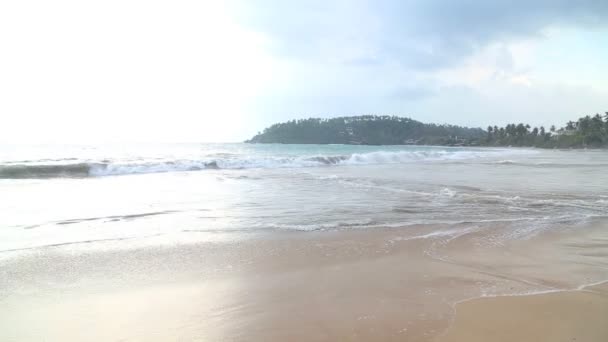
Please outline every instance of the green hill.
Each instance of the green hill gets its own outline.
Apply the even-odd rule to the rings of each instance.
[[[364,116],[341,117],[326,119],[313,118],[289,121],[272,125],[246,142],[253,143],[317,144],[356,144],[379,145],[422,144],[431,145],[475,145],[488,134],[482,128],[470,128],[448,125],[427,124],[408,118],[393,116],[377,116],[368,115]]]

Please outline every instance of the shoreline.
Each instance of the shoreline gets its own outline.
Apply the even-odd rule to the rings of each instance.
[[[433,231],[449,227],[427,226],[350,231],[272,234],[268,237],[231,243],[206,243],[133,249],[79,250],[56,248],[29,254],[21,258],[2,261],[5,276],[0,282],[0,335],[9,340],[37,341],[42,337],[66,341],[118,339],[156,341],[183,339],[281,341],[296,336],[305,341],[347,340],[358,341],[374,340],[430,342],[449,328],[452,321],[460,317],[456,309],[475,301],[496,298],[507,292],[521,292],[500,300],[507,302],[513,298],[538,296],[526,292],[559,287],[577,287],[577,281],[594,280],[608,276],[589,265],[598,260],[597,256],[583,258],[577,253],[583,251],[595,255],[608,253],[608,242],[602,225],[583,231],[547,233],[529,240],[516,240],[499,248],[477,243],[510,228],[492,223],[486,229],[464,230],[457,234],[427,235]],[[584,244],[573,250],[571,246],[595,238],[607,242]],[[569,263],[557,262],[557,256]]]
[[[493,341],[497,342],[518,341],[535,341],[539,342],[570,341],[602,342],[608,340],[608,327],[603,323],[608,314],[608,281],[601,281],[587,285],[582,285],[575,289],[550,291],[537,293],[506,295],[472,298],[455,303],[454,312],[447,329],[436,338],[436,342],[474,342]]]
[[[599,286],[608,286],[608,279],[604,280],[601,280],[589,283],[585,283],[574,288],[556,289],[546,290],[534,291],[523,293],[510,293],[487,295],[483,295],[459,300],[453,303],[454,308],[458,305],[464,304],[468,302],[487,298],[520,297],[533,296],[553,294],[560,293],[566,293],[571,292],[584,291],[588,288]]]

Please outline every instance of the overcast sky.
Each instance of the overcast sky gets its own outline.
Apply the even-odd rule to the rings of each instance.
[[[547,0],[505,1],[370,0],[302,1],[243,0],[225,1],[63,1],[18,1],[0,1],[0,142],[195,141],[242,141],[273,122],[312,116],[324,117],[361,114],[396,114],[427,122],[482,126],[524,121],[534,125],[560,125],[579,116],[608,110],[608,0],[586,1]]]

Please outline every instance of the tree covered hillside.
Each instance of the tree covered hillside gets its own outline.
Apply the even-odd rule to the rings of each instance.
[[[247,141],[251,143],[282,143],[305,144],[358,144],[381,145],[418,144],[441,145],[452,145],[475,144],[487,136],[487,132],[480,128],[468,128],[450,125],[427,124],[408,118],[393,116],[377,116],[368,115],[364,116],[341,117],[326,119],[313,118],[289,121],[284,123],[274,124]]]

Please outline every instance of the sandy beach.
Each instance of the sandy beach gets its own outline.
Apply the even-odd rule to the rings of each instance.
[[[565,342],[595,342],[608,341],[608,326],[605,321],[608,316],[608,285],[604,284],[585,288],[580,290],[525,296],[511,296],[477,299],[464,302],[457,305],[455,317],[452,325],[448,329],[445,335],[439,338],[437,342],[474,342],[489,341],[502,342],[512,341]]]
[[[582,283],[606,276],[608,244],[601,222],[584,234],[571,232],[548,234],[498,247],[480,243],[501,232],[500,226],[489,231],[457,228],[464,233],[455,236],[435,233],[452,227],[423,226],[394,229],[357,230],[314,233],[288,233],[232,243],[207,243],[128,250],[109,244],[105,251],[88,252],[80,247],[70,250],[51,248],[22,255],[17,259],[2,259],[0,333],[3,341],[285,341],[370,341],[487,341],[561,341],[557,336],[566,341],[605,341],[605,327],[601,323],[607,312],[606,286],[593,287],[584,291],[520,297],[516,296],[463,300],[483,296],[575,288]]]

